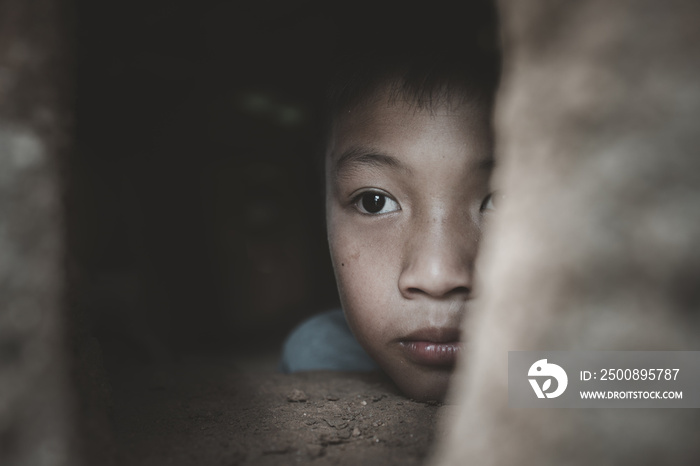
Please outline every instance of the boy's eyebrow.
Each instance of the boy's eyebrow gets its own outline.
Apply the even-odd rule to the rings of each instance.
[[[392,156],[377,150],[371,148],[360,146],[354,146],[343,152],[335,164],[335,175],[339,176],[344,172],[358,166],[378,167],[382,166],[409,172],[411,171],[409,167],[405,166],[400,160]]]

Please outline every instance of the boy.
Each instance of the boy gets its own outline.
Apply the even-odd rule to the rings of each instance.
[[[497,61],[479,49],[454,51],[424,48],[402,53],[369,53],[349,62],[340,73],[332,96],[325,159],[326,209],[329,245],[343,310],[319,315],[299,326],[288,338],[283,351],[282,370],[290,372],[315,369],[362,370],[382,369],[408,397],[421,400],[443,400],[457,358],[462,350],[461,321],[473,305],[475,278],[474,265],[481,233],[495,205],[489,182],[492,166],[491,106],[497,79]]]

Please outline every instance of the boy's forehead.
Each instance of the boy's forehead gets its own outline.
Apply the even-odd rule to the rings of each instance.
[[[457,107],[441,106],[430,109],[425,108],[419,109],[407,102],[390,102],[376,99],[356,108],[336,119],[327,148],[326,161],[328,181],[334,180],[339,181],[361,169],[388,169],[395,173],[418,174],[427,171],[441,173],[449,167],[454,170],[471,172],[483,169],[489,171],[493,166],[489,120],[484,110],[468,105],[461,105]]]
[[[357,147],[367,148],[377,141],[392,145],[402,145],[416,138],[418,133],[430,132],[437,143],[454,138],[455,134],[473,136],[477,139],[487,139],[490,132],[487,106],[475,100],[471,101],[464,98],[464,94],[453,93],[438,101],[434,101],[428,106],[402,96],[391,95],[391,89],[383,88],[335,116],[333,120],[326,148],[326,161],[337,163],[348,151],[357,152]]]

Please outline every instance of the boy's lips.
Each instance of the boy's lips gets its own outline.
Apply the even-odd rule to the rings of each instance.
[[[432,366],[454,366],[462,347],[459,330],[452,328],[436,328],[425,328],[414,332],[399,340],[399,345],[408,359],[417,364]]]

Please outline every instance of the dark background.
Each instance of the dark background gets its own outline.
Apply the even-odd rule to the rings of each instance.
[[[76,150],[71,164],[73,196],[70,219],[74,230],[72,272],[82,291],[75,305],[83,307],[107,353],[113,352],[120,358],[166,358],[196,349],[238,348],[255,345],[278,345],[286,332],[303,317],[335,305],[337,298],[324,234],[323,187],[318,166],[320,105],[326,72],[323,63],[336,43],[329,31],[333,18],[309,3],[274,1],[250,3],[211,1],[157,1],[77,2]]]

